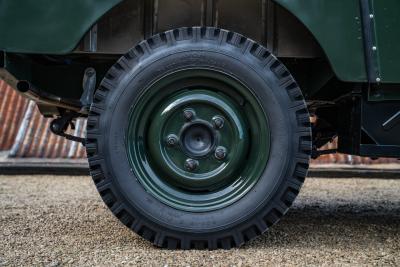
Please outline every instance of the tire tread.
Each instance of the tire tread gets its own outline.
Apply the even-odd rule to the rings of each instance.
[[[172,249],[229,249],[240,246],[268,230],[271,226],[278,222],[287,211],[295,199],[306,176],[311,152],[311,137],[309,113],[300,88],[285,66],[264,47],[251,40],[237,33],[210,27],[192,27],[172,30],[154,36],[147,40],[141,42],[121,58],[110,70],[104,78],[94,96],[95,100],[91,107],[88,119],[87,134],[87,151],[91,175],[103,200],[120,221],[137,233],[157,246]],[[99,133],[101,117],[105,110],[105,103],[109,92],[113,90],[118,82],[127,71],[137,65],[142,59],[160,49],[182,42],[201,42],[199,41],[214,42],[221,46],[232,46],[239,51],[255,58],[262,68],[273,73],[281,88],[285,90],[291,102],[290,109],[294,113],[300,130],[297,136],[299,146],[295,154],[292,175],[285,184],[284,193],[274,198],[272,208],[257,216],[254,220],[247,223],[247,227],[221,236],[209,236],[204,240],[193,239],[189,236],[183,237],[175,237],[169,236],[160,229],[156,229],[154,225],[138,219],[134,215],[130,214],[122,202],[117,198],[111,183],[107,183],[107,174],[102,157],[97,148],[102,137]]]

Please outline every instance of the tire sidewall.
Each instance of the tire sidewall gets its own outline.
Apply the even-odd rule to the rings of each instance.
[[[120,78],[119,83],[106,102],[105,111],[101,118],[100,127],[102,134],[99,149],[106,161],[108,175],[111,179],[114,190],[126,209],[136,217],[140,217],[154,227],[169,232],[198,234],[207,233],[215,233],[219,231],[246,227],[246,223],[256,216],[262,216],[274,207],[274,199],[279,198],[283,185],[292,174],[293,159],[298,145],[298,139],[294,138],[297,126],[296,115],[290,109],[291,102],[287,92],[280,87],[278,77],[261,63],[248,55],[240,53],[234,47],[205,44],[186,43],[179,46],[168,48],[144,57],[138,65]],[[235,203],[220,210],[198,213],[177,210],[162,203],[146,191],[133,172],[127,156],[126,134],[129,120],[129,111],[138,100],[145,89],[159,78],[166,74],[189,68],[211,68],[229,73],[251,89],[258,99],[267,116],[271,134],[270,153],[268,162],[262,176],[257,183],[245,196]]]

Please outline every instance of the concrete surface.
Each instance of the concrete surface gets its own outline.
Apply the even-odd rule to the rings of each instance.
[[[120,265],[153,266],[221,266],[321,265],[328,266],[337,265],[358,266],[363,265],[400,266],[400,180],[382,179],[316,179],[308,178],[302,191],[293,208],[282,221],[266,234],[242,248],[228,251],[172,251],[157,249],[120,224],[103,205],[89,177],[43,176],[0,176],[0,266],[25,266],[29,265],[50,266],[103,266]]]
[[[86,159],[51,159],[29,158],[0,158],[0,175],[89,175],[88,163]],[[400,178],[400,163],[396,164],[390,164],[351,165],[347,164],[311,164],[307,177],[330,178],[355,178],[370,178],[393,179]]]

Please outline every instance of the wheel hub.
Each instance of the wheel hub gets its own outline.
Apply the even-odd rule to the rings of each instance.
[[[200,120],[189,124],[183,127],[181,133],[181,145],[183,150],[187,156],[195,158],[201,158],[211,154],[214,150],[217,138],[217,134],[214,130],[210,124],[205,121],[200,121]]]
[[[204,90],[195,90],[179,94],[171,98],[166,99],[160,109],[155,114],[157,115],[150,127],[149,143],[150,153],[155,162],[163,173],[166,181],[180,188],[197,191],[211,190],[228,184],[238,169],[239,163],[244,160],[248,147],[248,140],[247,133],[242,131],[247,127],[245,121],[238,112],[237,108],[231,100],[215,93]],[[166,142],[158,142],[158,140],[166,140]],[[178,139],[179,145],[175,144]]]
[[[200,212],[206,210],[213,210],[228,205],[244,195],[257,181],[265,167],[268,158],[269,136],[265,116],[251,93],[244,87],[226,76],[209,70],[194,72],[190,71],[174,74],[154,85],[132,110],[127,139],[130,148],[129,155],[133,168],[141,182],[151,194],[166,204],[182,209]],[[193,82],[187,77],[195,77]],[[189,87],[184,87],[186,81]],[[197,84],[195,89],[193,84]]]

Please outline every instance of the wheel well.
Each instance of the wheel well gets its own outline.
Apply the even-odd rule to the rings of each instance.
[[[102,53],[122,55],[139,42],[157,33],[177,28],[189,26],[211,26],[239,33],[254,40],[268,48],[271,52],[282,60],[287,66],[300,85],[304,94],[308,98],[312,98],[335,77],[334,73],[325,54],[318,42],[304,24],[294,15],[283,7],[270,0],[266,1],[254,0],[238,0],[233,2],[229,0],[210,1],[184,0],[144,1],[124,0],[103,16],[93,28],[96,32],[97,40],[95,53]],[[92,39],[92,31],[89,31],[78,47],[78,51],[91,50],[91,45],[87,41]]]
[[[251,38],[267,47],[278,57],[307,58],[324,57],[321,47],[313,36],[300,20],[284,8],[270,1],[250,0],[238,0],[233,2],[229,0],[210,1],[182,0],[144,1],[124,0],[108,12],[96,22],[97,34],[97,48],[95,52],[119,54],[123,54],[140,41],[157,33],[181,27],[200,26],[211,26],[239,33],[247,37]],[[78,47],[77,51],[85,51],[89,48],[86,41],[91,36],[85,36]]]

